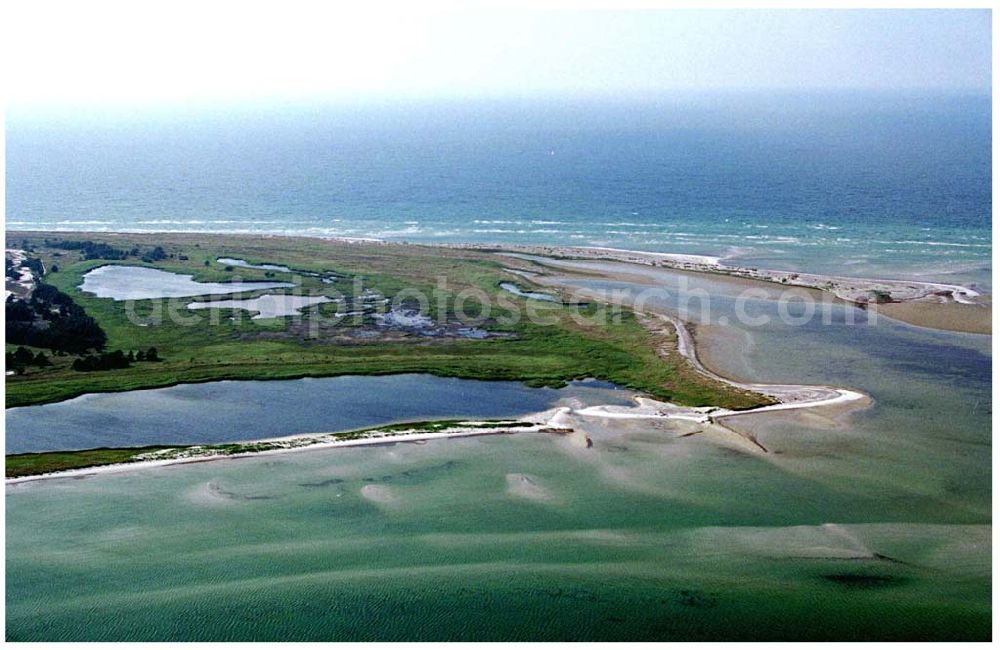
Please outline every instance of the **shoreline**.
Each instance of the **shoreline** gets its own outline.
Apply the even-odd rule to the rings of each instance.
[[[532,245],[486,245],[469,244],[460,247],[475,250],[484,249],[525,253],[548,257],[611,261],[756,280],[788,287],[800,287],[828,292],[843,300],[859,304],[875,303],[868,294],[881,291],[891,294],[894,302],[941,302],[950,299],[959,304],[977,304],[974,299],[982,295],[977,289],[948,283],[895,279],[881,279],[762,269],[724,264],[722,257],[651,252],[603,247],[588,247]]]
[[[440,431],[421,431],[393,434],[377,428],[371,430],[369,437],[337,440],[335,436],[351,432],[340,432],[309,434],[295,434],[283,437],[246,441],[240,444],[250,445],[266,443],[301,442],[297,445],[292,444],[259,451],[250,451],[227,454],[219,453],[209,453],[202,455],[178,456],[158,459],[154,458],[90,466],[16,477],[5,477],[5,484],[10,485],[43,480],[73,478],[98,474],[116,473],[170,466],[211,462],[229,459],[239,459],[304,451],[348,447],[420,442],[430,440],[499,435],[512,435],[518,433],[544,433],[548,424],[544,422],[534,422],[531,427],[498,426],[493,428],[456,427],[452,430]],[[198,445],[190,447],[169,448],[164,451],[197,450]],[[517,421],[529,420],[531,416],[524,416]],[[470,426],[476,421],[469,421]]]
[[[4,478],[9,485],[30,481],[124,471],[179,464],[238,458],[303,450],[403,442],[418,442],[444,438],[536,432],[557,427],[562,414],[569,412],[585,417],[685,420],[712,423],[728,418],[780,411],[837,406],[858,402],[868,405],[873,400],[863,393],[842,387],[744,382],[731,379],[706,367],[699,359],[695,340],[685,323],[678,318],[664,313],[642,312],[643,316],[655,318],[668,325],[676,333],[677,352],[694,371],[716,381],[771,398],[775,403],[744,410],[735,410],[717,407],[684,407],[640,396],[633,407],[601,405],[576,410],[565,408],[544,419],[545,412],[526,415],[520,419],[533,421],[532,428],[460,429],[445,431],[407,432],[380,436],[376,428],[365,438],[336,440],[335,434],[298,434],[284,438],[249,441],[244,445],[294,440],[304,442],[300,445],[236,453],[224,453],[142,460],[85,467],[28,476]],[[773,286],[789,286],[776,280],[731,273],[735,267],[722,267],[721,258],[665,253],[652,253],[600,247],[526,247],[496,246],[487,248],[496,252],[530,250],[530,254],[541,254],[550,258],[561,253],[589,252],[583,259],[644,265],[676,272],[708,274],[741,284],[766,282]],[[952,287],[954,303],[967,296],[978,297],[976,290],[950,285],[898,281],[901,285],[922,287],[908,303],[914,305],[949,303],[921,303],[929,288]],[[327,240],[370,245],[371,241],[354,238],[266,236],[272,238]],[[443,245],[376,242],[386,246],[424,246],[483,250],[483,245]],[[529,277],[536,285],[547,286],[544,280]],[[990,308],[961,304],[966,308],[989,310]],[[811,290],[836,292],[809,286]],[[188,233],[195,236],[203,233]]]
[[[633,406],[597,405],[576,409],[564,406],[536,413],[526,414],[493,427],[479,427],[490,422],[472,420],[438,431],[404,430],[400,433],[386,431],[391,425],[369,429],[363,438],[336,439],[351,432],[300,434],[241,442],[244,446],[276,444],[273,448],[226,453],[200,452],[201,445],[150,452],[140,460],[104,464],[16,477],[5,477],[5,484],[9,486],[42,480],[79,478],[93,475],[119,473],[178,465],[219,461],[313,450],[401,443],[416,443],[443,439],[528,433],[548,433],[564,435],[575,431],[567,427],[566,418],[571,415],[585,418],[610,419],[679,420],[720,426],[751,443],[756,450],[768,453],[767,449],[754,439],[724,425],[721,421],[727,418],[785,411],[849,405],[860,401],[854,408],[870,406],[874,401],[864,393],[835,386],[749,383],[730,379],[704,366],[698,357],[694,338],[681,319],[666,314],[645,313],[670,325],[676,331],[678,352],[696,372],[738,388],[758,392],[774,399],[775,403],[744,410],[735,410],[712,406],[685,407],[637,395]],[[154,458],[169,452],[176,454],[166,458]]]
[[[518,417],[515,421],[484,428],[475,426],[489,421],[469,421],[442,431],[422,431],[406,430],[396,433],[377,428],[371,429],[366,437],[341,439],[335,437],[352,432],[301,434],[247,441],[242,445],[278,444],[273,448],[232,453],[197,453],[201,446],[169,448],[156,452],[146,452],[149,457],[138,460],[97,465],[16,477],[5,477],[5,485],[9,486],[39,481],[59,479],[77,479],[94,475],[122,473],[156,468],[335,448],[422,442],[435,440],[531,433],[566,435],[575,431],[566,426],[565,418],[570,415],[587,418],[613,419],[682,420],[723,426],[719,420],[737,416],[751,416],[759,413],[816,408],[844,404],[861,400],[866,406],[872,402],[871,398],[860,392],[828,386],[809,386],[753,384],[780,393],[785,389],[798,391],[793,395],[786,393],[787,400],[742,411],[715,407],[684,407],[642,396],[635,397],[635,406],[594,405],[577,409],[564,406]],[[706,373],[734,386],[749,386],[727,379],[704,368]],[[176,455],[164,458],[152,457],[173,451]],[[754,441],[761,451],[768,452]]]

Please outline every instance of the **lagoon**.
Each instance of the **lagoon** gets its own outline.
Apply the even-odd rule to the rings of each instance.
[[[530,388],[519,382],[465,380],[418,374],[383,376],[349,376],[266,381],[223,381],[117,393],[88,394],[62,402],[6,409],[6,453],[150,445],[233,442],[285,436],[300,433],[343,431],[407,420],[442,419],[454,417],[505,418],[546,410],[562,400],[575,399],[590,403],[630,403],[631,393],[599,381],[574,382],[564,389]]]
[[[270,264],[266,263],[262,264],[252,264],[242,259],[219,257],[216,261],[220,264],[237,267],[265,270],[289,273],[294,272],[289,267],[282,265]]]

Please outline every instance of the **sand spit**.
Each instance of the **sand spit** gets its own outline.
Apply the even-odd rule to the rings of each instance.
[[[652,321],[652,327],[658,321],[670,327],[676,334],[677,352],[686,359],[693,369],[707,377],[743,390],[765,395],[774,400],[774,404],[743,410],[735,410],[716,407],[686,407],[642,397],[636,397],[634,407],[604,405],[575,409],[565,408],[553,415],[551,422],[567,423],[570,415],[603,419],[680,420],[709,425],[718,425],[751,443],[752,447],[766,453],[767,449],[754,438],[725,426],[722,420],[739,416],[746,417],[761,413],[840,406],[855,408],[869,406],[873,402],[867,394],[841,387],[819,385],[773,384],[742,382],[727,378],[707,368],[698,358],[694,339],[682,319],[667,314],[643,312],[642,316]]]
[[[550,257],[577,258],[621,262],[735,276],[786,285],[818,289],[831,292],[843,299],[851,302],[866,303],[872,301],[872,292],[886,292],[895,301],[927,300],[933,302],[952,301],[963,304],[976,304],[976,298],[981,294],[975,288],[952,284],[915,281],[862,278],[760,269],[725,264],[722,257],[661,253],[595,247],[533,246],[504,245],[488,248]],[[485,248],[471,245],[468,248]]]
[[[862,407],[872,404],[871,398],[863,393],[845,388],[820,385],[770,384],[739,382],[720,375],[705,367],[698,358],[693,338],[683,321],[673,316],[649,312],[642,314],[649,319],[656,319],[670,326],[676,332],[677,350],[697,372],[716,381],[728,384],[737,388],[765,395],[773,399],[776,403],[745,410],[735,410],[716,407],[686,407],[637,396],[635,407],[627,407],[606,405],[590,407],[572,411],[573,415],[605,419],[680,420],[707,425],[716,425],[749,442],[752,448],[767,454],[768,449],[753,437],[724,425],[722,420],[739,416],[746,417],[762,413],[839,406]]]
[[[712,415],[716,418],[770,411],[826,406],[865,399],[870,399],[864,394],[839,387],[815,385],[745,383],[732,380],[716,373],[704,366],[698,358],[693,337],[683,322],[678,318],[664,314],[651,314],[656,318],[671,324],[676,332],[678,352],[689,362],[696,371],[708,377],[741,389],[763,394],[774,399],[779,403],[743,411],[733,411],[720,409]]]
[[[905,280],[876,279],[769,270],[731,265],[719,257],[634,251],[611,248],[515,245],[492,246],[468,245],[469,248],[554,258],[571,258],[657,267],[666,269],[722,276],[738,280],[760,281],[787,287],[795,287],[828,292],[840,299],[914,325],[954,331],[987,334],[991,333],[991,305],[976,288],[953,284]],[[629,271],[623,268],[623,276]]]
[[[560,407],[518,418],[516,427],[509,421],[492,426],[489,421],[464,421],[452,427],[435,431],[412,429],[370,430],[362,437],[338,440],[337,433],[302,434],[243,443],[249,448],[246,452],[226,453],[207,447],[168,449],[146,454],[135,461],[6,479],[7,485],[57,478],[69,478],[116,473],[174,465],[287,453],[304,450],[400,443],[423,443],[432,440],[506,434],[541,433],[564,435],[574,432],[571,418],[670,420],[721,425],[720,419],[773,411],[812,408],[849,403],[867,403],[871,400],[862,393],[837,387],[740,383],[723,377],[703,367],[694,352],[693,340],[681,321],[672,316],[654,315],[677,328],[680,353],[699,371],[715,379],[744,389],[757,391],[775,398],[779,403],[742,411],[713,407],[686,407],[642,397],[635,397],[635,406],[600,405],[580,408]],[[535,500],[547,500],[552,497],[527,476],[509,475],[508,488],[513,495]],[[372,501],[384,501],[382,494],[365,494]],[[753,439],[749,441],[762,451],[768,451]],[[256,444],[262,449],[252,449]]]
[[[364,437],[338,439],[338,433],[297,434],[292,436],[245,442],[245,446],[266,445],[266,449],[245,451],[236,453],[225,453],[215,449],[197,447],[167,449],[147,454],[135,461],[105,465],[6,479],[7,485],[56,478],[67,478],[114,473],[174,465],[287,453],[305,450],[401,443],[416,443],[445,438],[463,438],[490,435],[549,432],[551,428],[549,421],[555,411],[551,410],[519,419],[518,423],[528,425],[511,426],[510,422],[498,423],[492,427],[488,421],[463,421],[458,425],[437,431],[396,429],[388,430],[372,429]]]

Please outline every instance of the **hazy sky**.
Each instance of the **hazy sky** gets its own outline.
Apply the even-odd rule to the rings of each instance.
[[[772,10],[535,11],[523,10],[467,12],[387,9],[317,9],[289,2],[225,5],[177,2],[82,2],[53,6],[44,0],[14,3],[5,12],[6,94],[13,106],[201,102],[272,98],[292,100],[326,97],[397,96],[663,93],[680,90],[751,89],[891,89],[990,92],[990,15],[988,10],[938,11],[934,10],[840,11]]]

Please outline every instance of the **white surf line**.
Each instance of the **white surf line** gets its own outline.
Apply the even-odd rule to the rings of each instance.
[[[592,251],[597,251],[642,257],[647,257],[666,260],[684,264],[703,264],[709,266],[721,266],[721,261],[723,258],[714,256],[694,254],[652,252],[607,247],[590,246],[581,246],[577,247],[566,247]]]

